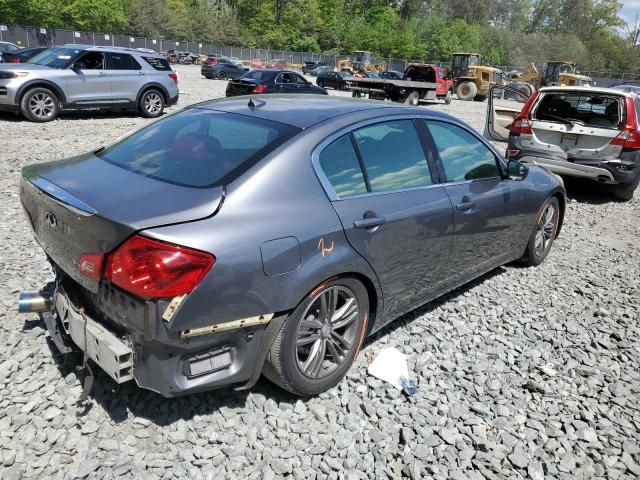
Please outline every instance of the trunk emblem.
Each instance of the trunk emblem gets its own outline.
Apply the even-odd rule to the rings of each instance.
[[[55,229],[57,226],[57,219],[53,213],[47,211],[44,216],[46,221],[50,228]]]

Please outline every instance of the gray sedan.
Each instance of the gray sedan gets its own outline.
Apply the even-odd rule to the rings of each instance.
[[[558,177],[539,167],[506,160],[487,141],[458,119],[432,110],[334,97],[265,95],[257,98],[241,97],[198,104],[151,124],[105,148],[71,159],[26,167],[22,172],[21,199],[30,223],[55,272],[56,281],[36,294],[22,295],[21,311],[42,311],[52,339],[62,352],[80,349],[118,383],[130,381],[167,397],[229,386],[250,388],[262,373],[278,385],[298,395],[315,395],[336,385],[350,368],[366,337],[403,314],[503,264],[517,260],[534,266],[544,261],[562,225],[566,193]]]

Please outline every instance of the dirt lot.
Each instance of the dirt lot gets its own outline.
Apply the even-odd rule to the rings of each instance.
[[[18,290],[38,289],[52,275],[20,211],[17,183],[22,165],[49,161],[92,150],[149,121],[136,116],[94,112],[68,115],[43,126],[5,115],[0,116],[0,239],[0,475],[1,479],[38,478],[270,478],[281,477],[330,479],[435,478],[640,478],[640,197],[629,203],[614,202],[603,187],[569,182],[570,202],[563,231],[546,262],[536,270],[507,265],[397,321],[370,340],[344,383],[319,397],[300,402],[263,380],[249,393],[222,391],[169,400],[136,388],[132,382],[118,387],[102,373],[96,378],[91,409],[81,413],[74,404],[81,391],[75,357],[62,357],[54,352],[39,318],[12,312]],[[405,352],[419,392],[410,399],[366,374],[367,362],[388,345]],[[199,101],[224,96],[225,82],[200,79],[198,67],[180,66],[182,100],[169,112]],[[451,105],[429,106],[458,116],[481,131],[486,103],[454,101]]]

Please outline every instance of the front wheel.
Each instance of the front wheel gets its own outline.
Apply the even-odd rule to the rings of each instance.
[[[448,90],[444,99],[444,103],[447,105],[449,105],[452,101],[452,92],[450,89],[449,92]]]
[[[403,103],[409,105],[414,106],[418,106],[419,102],[420,96],[419,92],[416,90],[412,90],[405,98]]]
[[[56,95],[49,89],[40,87],[30,89],[25,93],[21,101],[20,106],[21,113],[29,120],[35,122],[46,122],[54,120],[58,116],[60,109],[59,101]]]
[[[531,235],[524,254],[521,259],[524,264],[531,266],[538,266],[543,262],[548,254],[555,239],[558,229],[560,216],[560,212],[558,199],[554,196],[547,199],[538,215],[533,231]]]
[[[222,80],[226,80],[227,78],[226,72],[222,71],[218,74],[218,79]]]
[[[317,81],[317,86],[321,87],[319,88],[324,88],[325,85],[323,81]]]
[[[143,94],[140,100],[139,110],[144,117],[151,118],[156,118],[162,115],[165,104],[163,95],[158,90],[150,89]]]
[[[340,382],[353,363],[362,345],[366,333],[369,314],[369,304],[367,291],[362,283],[350,276],[331,280],[312,291],[288,317],[272,346],[264,366],[263,373],[273,382],[288,391],[297,395],[306,396],[316,395],[331,388]]]
[[[467,101],[474,99],[477,94],[478,90],[476,84],[470,81],[464,81],[459,84],[456,89],[456,93],[459,99]]]

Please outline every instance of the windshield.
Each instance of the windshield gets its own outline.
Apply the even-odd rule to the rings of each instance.
[[[299,132],[296,127],[242,115],[227,113],[206,109],[194,108],[170,116],[138,131],[114,144],[96,153],[97,157],[138,174],[169,183],[190,187],[210,187],[227,184],[259,160]]]
[[[80,49],[66,48],[50,48],[36,55],[29,60],[28,63],[46,66],[48,67],[62,69],[68,66],[84,51]]]
[[[343,71],[339,72],[338,71],[338,76],[339,75],[343,78],[348,78],[353,76],[353,74],[349,72]]]

